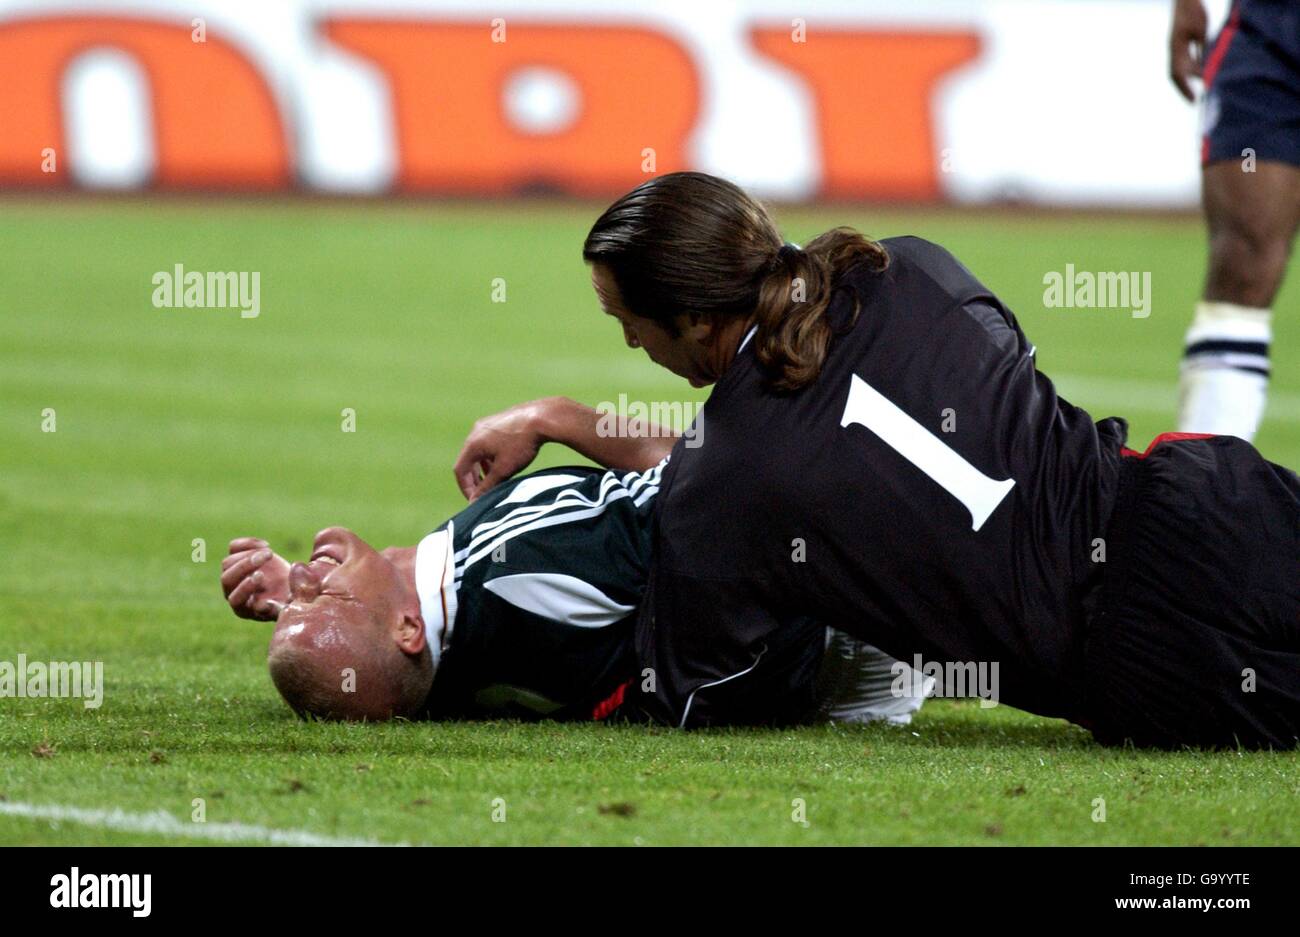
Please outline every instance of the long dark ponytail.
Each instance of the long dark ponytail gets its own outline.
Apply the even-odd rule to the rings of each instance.
[[[862,261],[883,270],[889,259],[883,247],[849,227],[837,227],[818,236],[801,249],[784,243],[765,207],[727,180],[697,172],[677,172],[650,179],[616,201],[595,222],[584,244],[583,259],[610,270],[624,306],[633,314],[654,320],[673,333],[677,315],[693,315],[718,324],[739,317],[755,319],[755,352],[772,388],[791,392],[812,383],[819,374],[833,335],[826,314],[835,281],[846,268]]]

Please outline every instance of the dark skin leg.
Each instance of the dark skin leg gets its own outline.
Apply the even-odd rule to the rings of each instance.
[[[1206,301],[1231,303],[1254,308],[1270,308],[1283,281],[1300,217],[1300,168],[1279,162],[1259,162],[1254,173],[1243,172],[1240,160],[1213,163],[1203,170],[1202,200],[1209,230],[1210,259],[1204,295]]]

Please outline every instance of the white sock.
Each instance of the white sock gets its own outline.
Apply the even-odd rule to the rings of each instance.
[[[1179,431],[1232,435],[1250,441],[1258,429],[1265,407],[1269,373],[1269,353],[1272,311],[1228,303],[1203,301],[1198,304],[1194,321],[1187,334],[1181,369]]]

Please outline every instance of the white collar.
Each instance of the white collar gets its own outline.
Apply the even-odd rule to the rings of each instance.
[[[744,349],[746,345],[754,335],[757,329],[757,325],[751,326],[751,327],[742,340],[736,352],[737,356]]]
[[[450,520],[445,528],[431,533],[419,542],[415,560],[415,581],[426,631],[426,637],[435,670],[443,653],[449,645],[457,608],[457,598],[454,577],[453,543],[454,525]]]

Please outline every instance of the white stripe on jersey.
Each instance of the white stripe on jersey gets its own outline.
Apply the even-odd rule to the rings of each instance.
[[[500,502],[498,506],[515,503],[525,503],[532,500],[539,495],[550,489],[582,481],[582,477],[577,475],[557,474],[556,475],[536,476],[523,479],[519,481],[509,495]]]
[[[589,506],[597,504],[604,500],[619,483],[614,473],[610,472],[602,476],[600,486],[595,501],[569,488],[557,493],[552,501],[520,507],[495,520],[483,522],[475,526],[471,532],[471,544],[457,551],[455,555],[458,560],[468,555],[483,538],[522,522],[565,506]]]
[[[456,570],[457,583],[462,578],[467,568],[485,556],[490,555],[497,547],[522,534],[552,526],[566,524],[602,514],[611,503],[630,496],[626,488],[616,488],[607,499],[586,509],[575,510],[527,519],[525,523],[503,533],[476,549],[475,548],[482,540],[474,541],[468,549],[474,550]],[[553,510],[560,507],[570,507],[572,502],[565,504],[552,505]],[[646,497],[658,491],[657,486],[646,491]]]
[[[622,620],[635,609],[635,605],[624,605],[611,598],[598,588],[576,577],[563,574],[538,572],[506,575],[487,580],[484,584],[485,589],[498,595],[512,605],[553,621],[579,628],[602,628]]]
[[[573,489],[566,489],[558,493],[551,502],[519,507],[502,518],[477,524],[472,530],[470,544],[455,552],[455,560],[460,561],[477,549],[484,540],[562,508],[573,508],[593,507],[607,502],[615,492],[622,492],[618,497],[641,495],[634,503],[639,507],[656,491],[665,460],[646,472],[628,472],[620,480],[615,472],[609,471],[602,477],[596,499],[592,499]],[[510,503],[508,497],[500,503]],[[531,480],[527,478],[521,485]]]
[[[507,541],[524,533],[559,524],[565,524],[599,515],[612,503],[623,498],[634,497],[633,505],[640,506],[657,492],[665,459],[647,472],[628,472],[620,479],[615,472],[609,471],[602,477],[598,497],[595,501],[570,488],[560,492],[547,504],[517,508],[499,521],[485,523],[474,527],[469,545],[455,553],[456,568],[455,573],[456,582],[463,578],[466,568]]]

